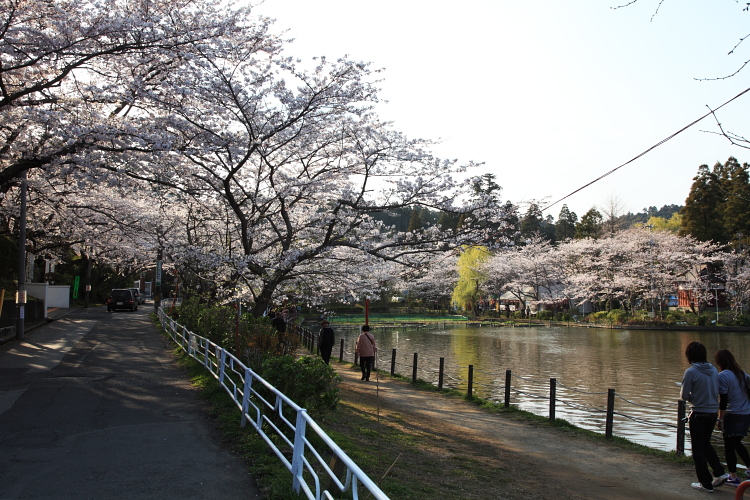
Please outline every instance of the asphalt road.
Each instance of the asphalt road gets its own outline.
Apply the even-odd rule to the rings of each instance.
[[[27,333],[25,341],[14,341],[0,347],[0,499],[114,499],[129,498],[189,499],[194,498],[252,499],[261,497],[242,460],[223,448],[207,418],[205,405],[186,381],[185,375],[173,360],[169,345],[155,330],[147,315],[154,307],[150,303],[141,305],[138,311],[107,313],[104,307],[70,310],[60,319]]]

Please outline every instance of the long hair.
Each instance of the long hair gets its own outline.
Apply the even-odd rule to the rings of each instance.
[[[719,349],[715,354],[714,359],[721,371],[728,370],[733,372],[737,378],[740,384],[740,387],[744,387],[744,372],[730,351],[726,349]]]

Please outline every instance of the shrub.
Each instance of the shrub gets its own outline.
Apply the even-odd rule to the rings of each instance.
[[[335,409],[339,399],[339,391],[336,385],[341,381],[341,377],[335,373],[332,367],[316,357],[303,357],[296,359],[290,355],[275,357],[269,357],[263,361],[260,375],[268,382],[291,399],[300,406],[311,411],[319,412]]]
[[[735,324],[739,326],[750,326],[750,315],[746,314],[738,314],[735,318]]]
[[[540,320],[548,320],[552,318],[552,314],[550,311],[542,310],[537,312],[537,319]]]
[[[602,323],[608,320],[608,312],[606,311],[600,311],[592,313],[588,316],[589,320],[590,321],[596,324],[601,323]]]
[[[700,326],[705,326],[708,322],[708,317],[704,315],[701,315],[697,317],[697,325]]]
[[[627,320],[627,312],[621,309],[612,309],[607,315],[607,319],[610,323],[619,324],[625,323]]]

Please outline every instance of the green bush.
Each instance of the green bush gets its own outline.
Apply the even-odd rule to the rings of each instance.
[[[617,324],[624,324],[627,320],[627,312],[621,309],[612,309],[607,315],[607,319],[610,323]]]
[[[302,357],[296,359],[290,355],[275,357],[269,357],[263,361],[260,375],[268,382],[291,399],[297,404],[311,412],[320,412],[335,409],[339,399],[339,390],[336,386],[341,381],[341,377],[335,373],[332,367],[317,357]]]
[[[540,320],[549,320],[552,318],[552,314],[550,311],[542,310],[537,312],[537,319]]]
[[[594,323],[596,324],[603,323],[607,321],[608,321],[608,312],[606,311],[600,311],[592,313],[588,317],[589,321]]]
[[[734,321],[736,325],[741,326],[750,326],[750,315],[746,314],[739,314],[735,317]]]
[[[708,322],[708,317],[704,315],[701,315],[697,317],[697,325],[700,326],[705,326]]]

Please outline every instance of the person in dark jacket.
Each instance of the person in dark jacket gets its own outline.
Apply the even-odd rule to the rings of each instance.
[[[707,360],[707,352],[705,346],[699,342],[691,342],[687,347],[685,353],[687,361],[692,365],[684,372],[680,395],[681,399],[689,402],[691,406],[688,420],[692,447],[692,456],[695,469],[699,482],[691,483],[691,487],[700,491],[713,492],[714,487],[722,486],[730,476],[724,473],[724,469],[711,442],[712,433],[717,421],[719,408],[719,379],[717,370]],[[709,469],[709,464],[713,471],[713,478]]]
[[[329,364],[329,362],[333,347],[335,343],[335,337],[334,330],[329,326],[329,322],[326,320],[321,321],[321,329],[318,338],[318,345],[321,357],[326,364]]]

